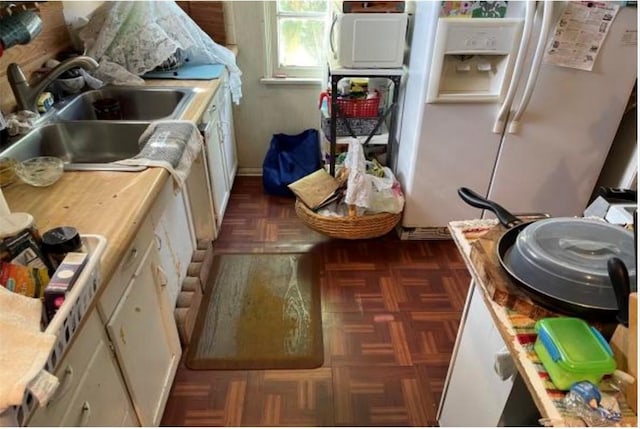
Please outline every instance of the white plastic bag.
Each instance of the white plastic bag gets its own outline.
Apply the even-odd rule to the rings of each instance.
[[[366,174],[366,164],[362,146],[357,139],[351,138],[349,143],[348,152],[343,165],[348,169],[348,176],[347,187],[344,200],[346,204],[353,205],[366,210],[369,206],[370,195],[372,190],[371,176]]]
[[[343,165],[348,169],[348,178],[344,201],[349,205],[355,205],[358,215],[380,213],[384,212],[393,213],[400,213],[403,209],[405,199],[400,185],[390,168],[383,166],[384,177],[378,177],[366,172],[368,161],[365,160],[362,144],[354,138],[349,141],[348,152]]]
[[[403,209],[405,199],[400,185],[389,167],[383,167],[384,173],[384,177],[377,177],[372,175],[368,175],[371,179],[372,189],[369,200],[369,204],[367,212],[371,214],[384,212],[393,213],[400,213]]]

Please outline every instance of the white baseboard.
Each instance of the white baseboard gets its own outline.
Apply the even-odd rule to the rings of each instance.
[[[240,176],[262,176],[262,168],[257,168],[239,167],[237,171],[237,175]]]

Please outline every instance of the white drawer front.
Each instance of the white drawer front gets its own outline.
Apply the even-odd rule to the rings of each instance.
[[[104,323],[108,321],[129,282],[142,260],[145,250],[153,238],[153,232],[151,224],[147,221],[144,221],[133,241],[125,251],[123,258],[104,291],[100,297],[98,303],[98,309],[101,317]]]

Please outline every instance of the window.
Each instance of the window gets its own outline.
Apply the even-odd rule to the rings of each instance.
[[[277,77],[317,79],[321,77],[325,64],[326,41],[325,34],[328,24],[330,2],[322,0],[278,0],[265,2],[266,55],[267,61],[265,73],[265,77]]]

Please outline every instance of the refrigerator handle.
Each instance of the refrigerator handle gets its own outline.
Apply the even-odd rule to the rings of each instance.
[[[506,96],[500,108],[492,129],[493,133],[502,134],[504,130],[506,118],[514,98],[522,74],[524,62],[534,21],[536,6],[537,1],[527,1],[526,6],[524,28],[519,46],[513,73]]]
[[[545,49],[552,23],[553,9],[553,2],[544,1],[542,5],[543,9],[543,15],[540,34],[531,68],[521,102],[512,119],[507,130],[510,134],[514,134],[519,131],[520,119],[525,111],[531,98],[540,69]]]

